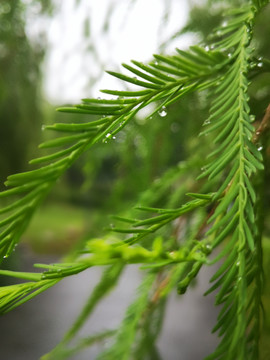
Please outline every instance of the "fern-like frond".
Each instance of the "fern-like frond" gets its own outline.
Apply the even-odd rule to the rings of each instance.
[[[116,340],[112,347],[107,350],[101,354],[96,358],[99,360],[106,360],[129,359],[132,350],[132,346],[134,342],[136,336],[136,332],[140,321],[147,307],[149,299],[149,294],[154,282],[156,277],[155,274],[148,274],[143,281],[138,290],[138,296],[136,300],[129,306],[126,312],[125,317],[118,331],[116,336]]]
[[[8,274],[7,270],[1,274],[6,275],[14,276],[18,278],[23,278],[23,274],[25,277],[24,278],[28,279],[32,278],[33,281],[28,282],[20,284],[5,286],[0,288],[0,314],[4,314],[12,310],[18,306],[28,301],[42,292],[45,291],[56,284],[60,279],[46,280],[41,280],[41,276],[37,274],[26,274],[13,272]]]
[[[156,55],[156,61],[146,65],[133,60],[133,65],[124,65],[136,78],[113,72],[108,73],[128,83],[140,86],[140,90],[134,91],[103,90],[104,93],[117,96],[113,99],[84,99],[82,104],[73,107],[58,109],[61,111],[100,116],[98,120],[76,124],[57,123],[44,128],[55,131],[60,137],[41,143],[40,148],[47,148],[56,149],[53,153],[34,159],[29,163],[41,165],[40,168],[22,173],[9,176],[5,184],[11,188],[0,193],[0,198],[11,198],[11,203],[0,210],[0,214],[8,214],[0,220],[0,226],[2,230],[0,234],[0,258],[8,257],[18,242],[29,222],[33,213],[59,177],[69,168],[80,155],[100,140],[107,142],[111,139],[143,108],[153,102],[161,101],[155,112],[176,101],[187,93],[209,87],[222,67],[227,65],[228,60],[220,51],[208,52],[199,46],[192,46],[189,52],[178,51],[178,55],[170,56],[162,56]]]
[[[76,262],[69,263],[49,264],[35,264],[35,267],[44,269],[45,271],[41,273],[35,273],[17,272],[6,270],[0,270],[0,275],[9,276],[33,281],[27,283],[10,286],[2,289],[2,299],[0,303],[0,314],[6,313],[55,284],[63,278],[77,274],[93,266],[110,265],[116,265],[109,270],[109,276],[106,272],[101,286],[104,294],[105,284],[109,287],[110,283],[106,279],[112,277],[115,272],[114,270],[122,267],[127,264],[134,264],[143,263],[144,267],[157,268],[180,263],[190,263],[197,262],[201,265],[207,261],[206,256],[209,251],[204,243],[195,242],[175,251],[169,251],[163,248],[162,239],[158,237],[153,243],[153,247],[150,251],[140,245],[132,246],[119,241],[112,242],[103,239],[91,240],[87,243],[83,252],[84,256],[79,258]],[[90,303],[84,312],[90,311],[101,295],[100,288],[98,285],[91,298]],[[75,330],[80,325],[74,325]]]
[[[213,224],[206,235],[213,238],[212,246],[215,247],[226,240],[230,236],[230,240],[222,252],[222,256],[226,255],[227,259],[212,279],[215,283],[207,293],[219,288],[215,303],[224,305],[214,331],[219,331],[222,341],[214,353],[206,359],[253,359],[257,349],[254,332],[259,331],[260,310],[254,307],[256,297],[260,297],[260,292],[254,290],[255,282],[262,279],[258,278],[259,269],[255,267],[256,260],[259,244],[255,242],[257,231],[255,223],[254,204],[256,199],[251,177],[256,172],[263,169],[262,156],[252,142],[254,131],[248,103],[248,83],[247,76],[250,66],[251,49],[249,47],[253,22],[255,14],[254,7],[247,6],[232,12],[225,26],[217,30],[215,46],[217,50],[230,49],[231,64],[219,82],[214,93],[215,97],[210,110],[210,118],[205,122],[206,127],[205,134],[216,133],[215,140],[216,147],[209,157],[213,159],[206,167],[201,177],[208,176],[208,180],[214,178],[221,172],[227,175],[214,197],[219,202],[208,222]]]
[[[58,123],[44,127],[48,131],[53,131],[56,137],[41,144],[40,149],[51,149],[51,153],[34,159],[29,163],[40,167],[26,172],[9,176],[5,184],[10,188],[0,193],[0,199],[8,200],[0,210],[0,258],[9,256],[29,222],[32,215],[56,181],[82,154],[99,141],[108,142],[134,118],[140,110],[152,103],[158,104],[151,115],[161,111],[184,96],[195,91],[206,90],[213,98],[210,110],[210,116],[205,122],[202,134],[213,140],[212,150],[208,157],[208,162],[199,178],[206,180],[199,193],[188,193],[192,200],[168,209],[154,207],[161,205],[139,206],[140,211],[151,215],[141,219],[116,215],[115,220],[123,222],[125,227],[113,227],[109,231],[128,235],[122,240],[111,237],[87,241],[75,260],[69,263],[53,264],[35,264],[43,273],[22,273],[0,269],[0,274],[25,279],[26,283],[3,287],[0,292],[0,313],[6,313],[55,284],[65,277],[77,274],[93,266],[110,266],[93,292],[79,317],[58,347],[44,358],[66,357],[68,343],[77,332],[100,300],[117,281],[125,264],[143,264],[142,268],[148,272],[140,287],[138,296],[128,309],[111,348],[100,355],[98,359],[127,359],[131,357],[156,356],[154,342],[159,332],[163,305],[172,288],[177,286],[180,294],[184,293],[203,265],[209,263],[208,254],[222,243],[223,247],[212,263],[222,259],[223,263],[211,279],[212,286],[206,294],[217,290],[216,305],[223,305],[214,330],[221,338],[220,345],[206,360],[253,360],[258,358],[258,336],[260,328],[260,300],[262,283],[261,254],[261,238],[256,210],[257,202],[254,177],[263,167],[261,154],[255,145],[253,120],[248,103],[249,74],[252,69],[252,50],[250,46],[255,16],[268,0],[253,0],[240,8],[228,10],[225,23],[214,32],[212,45],[209,49],[193,45],[188,51],[177,50],[174,56],[155,55],[153,61],[146,64],[136,61],[122,65],[127,73],[107,72],[130,86],[132,90],[101,90],[107,95],[112,95],[112,99],[83,99],[81,104],[59,109],[59,111],[86,115],[91,119],[81,123]],[[158,231],[170,224],[177,222],[180,218],[190,222],[184,230],[184,236],[173,233],[173,246],[170,237],[165,244]],[[164,193],[169,185],[179,175],[178,170],[164,175],[168,180],[158,195]],[[154,310],[158,311],[158,324],[151,330]],[[150,338],[145,342],[142,333],[142,326],[147,327]],[[217,187],[215,192],[209,192],[209,182]],[[141,346],[136,348],[133,344],[138,337]],[[180,185],[181,200],[185,193]],[[159,276],[164,277],[163,281],[158,282]],[[153,185],[152,194],[158,188]],[[144,241],[146,237],[150,238],[150,242]]]
[[[152,233],[154,233],[162,227],[176,219],[197,209],[208,204],[210,204],[213,196],[213,194],[196,194],[190,193],[186,195],[188,195],[196,198],[193,200],[188,202],[177,209],[162,209],[143,206],[138,206],[137,209],[146,212],[155,213],[159,215],[144,220],[140,220],[121,218],[118,217],[118,220],[132,224],[132,227],[126,228],[121,228],[113,227],[108,230],[118,233],[122,233],[133,234],[133,236],[125,240],[126,243],[131,244],[136,243],[141,240],[146,236]]]
[[[104,270],[104,272],[99,282],[91,293],[91,294],[80,314],[74,323],[69,330],[64,336],[61,342],[51,351],[47,354],[42,357],[43,360],[52,360],[57,358],[65,359],[69,357],[73,353],[79,351],[83,346],[81,345],[86,345],[86,341],[81,341],[77,347],[72,349],[68,349],[68,345],[84,324],[96,307],[101,299],[105,297],[112,289],[116,284],[121,274],[124,267],[123,263],[117,263],[112,266]],[[111,337],[115,331],[111,331],[108,333]],[[92,336],[90,339],[94,340],[96,336]],[[87,341],[88,346],[90,345],[89,342],[91,341]]]

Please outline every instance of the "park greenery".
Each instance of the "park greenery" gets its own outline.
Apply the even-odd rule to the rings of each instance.
[[[187,26],[173,38],[185,32],[196,32],[199,42],[186,50],[176,49],[173,54],[155,54],[151,62],[145,63],[135,60],[123,65],[123,72],[107,71],[110,75],[120,80],[123,85],[121,90],[109,89],[101,90],[102,98],[83,98],[80,104],[58,108],[57,120],[43,127],[46,139],[38,146],[44,152],[30,161],[31,169],[8,176],[0,196],[1,202],[0,215],[0,256],[3,260],[0,275],[19,279],[17,283],[0,287],[0,313],[5,314],[65,279],[94,266],[104,266],[103,274],[77,319],[57,346],[41,359],[65,359],[84,348],[107,338],[112,339],[111,346],[99,354],[97,359],[159,359],[156,344],[161,328],[167,299],[174,290],[182,297],[204,267],[215,265],[217,269],[205,294],[215,293],[216,305],[220,310],[213,332],[217,333],[220,339],[218,347],[204,359],[254,360],[267,358],[270,327],[269,312],[269,224],[269,134],[270,122],[269,87],[270,54],[266,38],[270,32],[268,0],[207,1],[207,7],[193,6]],[[83,188],[88,195],[80,198],[84,205],[104,203],[97,225],[107,229],[90,234],[62,261],[52,264],[33,264],[38,271],[28,272],[4,269],[5,263],[16,247],[35,213],[62,177],[75,172],[84,178]],[[74,347],[69,345],[100,302],[116,285],[126,267],[131,264],[139,264],[143,277],[135,297],[118,329],[110,329],[79,341]],[[112,210],[112,225],[108,225],[105,215]],[[35,100],[30,93],[28,101]],[[120,162],[117,169],[112,165]]]

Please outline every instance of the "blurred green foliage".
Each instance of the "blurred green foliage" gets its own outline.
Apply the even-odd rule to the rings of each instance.
[[[26,7],[22,1],[18,0],[1,0],[0,7],[0,115],[0,125],[1,129],[0,136],[0,180],[1,186],[7,175],[20,171],[26,167],[26,162],[29,158],[29,153],[34,146],[36,146],[40,138],[41,114],[41,99],[40,88],[42,77],[40,66],[42,60],[44,56],[45,45],[40,42],[34,46],[29,40],[26,34],[26,23],[25,16]],[[39,11],[48,11],[49,1],[32,1],[31,4],[39,3],[43,4]]]

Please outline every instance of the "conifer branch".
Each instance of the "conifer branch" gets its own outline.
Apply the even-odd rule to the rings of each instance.
[[[60,108],[59,111],[94,116],[95,120],[78,123],[58,123],[44,127],[49,131],[54,131],[57,137],[41,144],[40,148],[53,149],[50,154],[34,159],[30,162],[40,167],[30,171],[9,176],[6,183],[9,189],[0,193],[0,197],[11,201],[0,209],[0,257],[7,257],[15,247],[35,211],[56,181],[83,153],[100,141],[108,142],[135,118],[139,111],[153,103],[158,104],[151,116],[192,93],[205,90],[213,97],[209,116],[200,135],[213,136],[214,148],[208,157],[208,162],[199,178],[199,191],[185,194],[193,198],[179,207],[158,208],[154,205],[137,207],[141,212],[150,215],[142,218],[115,216],[115,220],[128,224],[124,227],[109,228],[110,232],[118,233],[116,238],[89,239],[73,262],[54,264],[35,264],[37,268],[43,269],[42,273],[31,273],[0,270],[0,275],[16,277],[27,282],[0,288],[0,311],[3,315],[59,282],[63,278],[77,274],[93,266],[108,266],[78,318],[57,347],[43,359],[64,358],[83,347],[87,340],[72,350],[68,348],[70,342],[95,308],[100,299],[109,292],[120,276],[123,268],[129,264],[141,264],[146,274],[139,289],[137,297],[130,306],[110,348],[99,355],[98,359],[126,359],[156,354],[155,343],[160,330],[165,302],[173,288],[177,287],[178,294],[184,294],[202,266],[223,259],[223,263],[210,280],[212,284],[206,295],[218,289],[215,304],[223,306],[213,330],[222,338],[216,350],[205,360],[254,360],[258,358],[258,351],[261,311],[262,271],[262,218],[259,214],[262,210],[261,193],[263,186],[258,179],[264,169],[262,152],[255,145],[268,134],[270,126],[270,104],[259,127],[255,130],[250,112],[248,92],[253,50],[250,45],[256,15],[269,1],[253,0],[240,8],[230,9],[226,14],[227,21],[214,32],[211,49],[193,45],[188,51],[178,50],[174,56],[154,55],[154,61],[147,64],[136,61],[122,65],[131,75],[109,71],[108,73],[126,83],[139,88],[138,90],[101,90],[106,94],[112,95],[113,99],[83,99],[81,104],[66,108]],[[184,234],[179,241],[176,231],[162,231],[179,218],[183,219]],[[180,174],[181,170],[164,174],[165,184],[159,193],[163,193]],[[111,335],[111,331],[88,338],[89,344]],[[221,249],[214,260],[209,260],[209,253],[221,245]],[[146,199],[157,190],[154,185],[141,199]],[[216,192],[209,191],[209,181]],[[158,320],[154,325],[155,313]],[[181,189],[181,196],[186,193]]]
[[[211,86],[215,77],[223,66],[227,65],[228,61],[224,55],[218,51],[208,52],[197,46],[192,46],[189,52],[179,51],[178,55],[167,57],[156,55],[158,62],[154,62],[149,65],[145,65],[135,61],[133,63],[144,72],[131,66],[123,65],[139,78],[135,78],[113,72],[108,73],[124,81],[145,88],[145,90],[132,91],[104,90],[102,92],[116,96],[116,99],[83,99],[82,104],[68,108],[60,108],[59,111],[100,116],[102,118],[87,123],[73,124],[57,123],[53,125],[45,126],[44,130],[52,130],[65,135],[42,143],[39,148],[57,148],[64,145],[65,149],[34,159],[29,163],[38,164],[50,163],[35,170],[9,176],[5,184],[9,189],[0,193],[0,198],[11,198],[11,203],[0,210],[1,214],[13,212],[0,222],[0,227],[4,228],[0,234],[0,259],[8,257],[20,239],[23,232],[28,225],[36,209],[41,203],[57,180],[83,153],[99,141],[109,141],[131,121],[140,110],[153,102],[162,101],[155,111],[156,112],[178,100],[188,93],[205,89]],[[19,200],[12,201],[12,196],[23,195]]]

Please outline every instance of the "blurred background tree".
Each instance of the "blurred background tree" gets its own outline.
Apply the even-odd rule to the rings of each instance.
[[[38,43],[32,44],[26,34],[26,11],[29,6],[38,6],[41,13],[49,10],[49,2],[33,1],[27,4],[19,0],[10,1],[6,0],[2,0],[0,6],[0,67],[1,71],[0,76],[0,124],[1,128],[0,137],[0,164],[1,174],[0,176],[1,188],[3,188],[3,182],[9,174],[17,172],[25,169],[29,157],[40,140],[40,129],[42,121],[42,115],[41,106],[42,102],[41,95],[41,85],[42,79],[41,64],[44,57],[46,44],[41,41]]]

